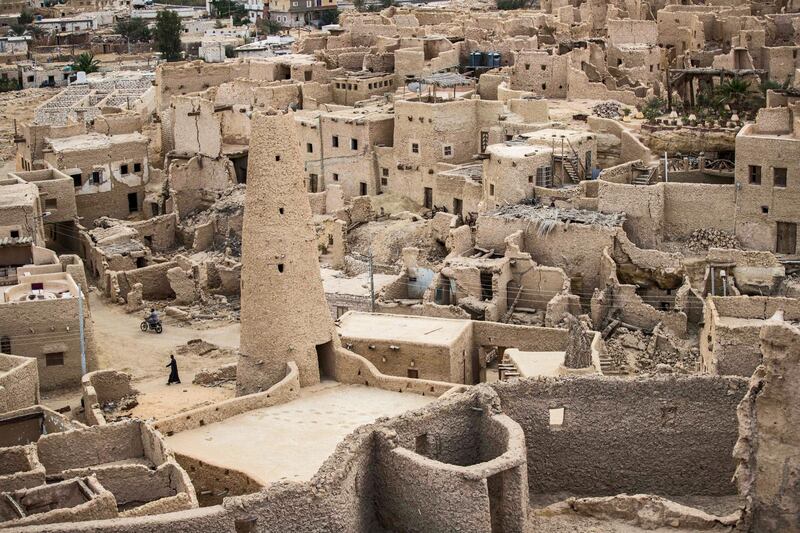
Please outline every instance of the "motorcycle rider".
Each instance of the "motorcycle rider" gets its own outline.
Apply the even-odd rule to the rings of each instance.
[[[158,314],[154,308],[151,308],[150,313],[146,320],[150,326],[154,326],[160,322]]]

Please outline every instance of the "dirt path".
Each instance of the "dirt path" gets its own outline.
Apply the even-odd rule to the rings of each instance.
[[[184,345],[190,340],[199,338],[223,348],[238,349],[240,328],[238,323],[230,323],[199,329],[180,324],[168,317],[162,317],[164,328],[163,334],[143,333],[139,329],[144,313],[127,314],[123,307],[102,300],[95,292],[91,292],[90,299],[99,369],[111,368],[132,374],[134,387],[140,391],[139,405],[131,411],[132,415],[141,418],[159,418],[207,404],[223,400],[234,395],[233,384],[217,387],[204,387],[191,384],[196,371],[205,368],[213,369],[236,360],[235,355],[177,355],[182,384],[175,386],[166,386],[168,356],[178,346]],[[74,410],[80,406],[80,388],[46,393],[42,399],[45,404],[55,409],[68,405]]]
[[[90,296],[90,302],[94,325],[94,334],[100,368],[110,368],[131,373],[137,381],[162,375],[170,352],[177,346],[184,344],[190,340],[199,338],[222,347],[236,349],[239,345],[240,328],[238,323],[232,323],[206,329],[199,329],[183,326],[170,318],[162,316],[164,330],[162,334],[144,333],[138,329],[145,313],[126,314],[123,307],[103,301],[94,291]],[[189,360],[179,362],[182,370],[186,375],[186,381],[190,381],[196,370],[205,366],[219,366],[202,358],[197,361]]]

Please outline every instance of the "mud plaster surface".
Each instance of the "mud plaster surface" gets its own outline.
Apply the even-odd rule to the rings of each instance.
[[[397,393],[358,385],[346,385],[328,381],[302,390],[298,399],[290,403],[252,411],[218,423],[179,433],[166,439],[169,448],[177,453],[219,466],[232,468],[246,473],[258,481],[265,483],[286,479],[296,481],[309,480],[344,437],[360,425],[367,424],[382,416],[393,416],[428,404],[436,398],[412,394]]]

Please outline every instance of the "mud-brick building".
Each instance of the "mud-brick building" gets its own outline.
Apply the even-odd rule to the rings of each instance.
[[[736,136],[735,182],[737,187],[735,233],[744,247],[786,254],[798,253],[798,238],[797,227],[800,222],[800,112],[796,106],[767,108],[760,109],[755,123],[746,125]]]
[[[9,173],[9,178],[16,178],[34,186],[38,189],[39,200],[42,211],[42,221],[47,247],[59,250],[75,250],[77,246],[77,232],[76,228],[77,212],[75,197],[75,188],[71,176],[51,168],[40,170],[21,172]]]
[[[16,285],[0,286],[0,352],[13,354],[36,359],[42,390],[78,385],[84,369],[91,369],[94,363],[93,356],[92,324],[85,295],[72,275],[83,268],[76,256],[72,265],[59,264],[33,265],[18,268]]]
[[[72,178],[75,192],[77,212],[82,224],[87,227],[96,219],[102,216],[123,219],[137,219],[141,217],[146,185],[149,179],[148,138],[140,133],[132,133],[116,135],[104,135],[97,132],[60,139],[51,139],[44,155],[45,162],[52,168],[58,169]]]
[[[40,244],[44,243],[43,217],[38,190],[36,186],[25,182],[17,177],[11,176],[5,179],[0,180],[0,240],[10,239],[14,240],[22,238]]]
[[[388,183],[389,167],[377,164],[378,158],[376,151],[385,148],[390,150],[393,143],[394,117],[390,107],[382,105],[350,108],[328,112],[312,111],[298,112],[295,116],[301,141],[301,150],[303,157],[308,192],[318,192],[330,185],[340,185],[345,198],[379,194],[382,183]]]

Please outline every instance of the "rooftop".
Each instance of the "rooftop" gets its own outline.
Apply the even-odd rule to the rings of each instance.
[[[328,381],[317,385],[302,388],[297,399],[288,403],[256,410],[195,429],[178,433],[166,439],[171,450],[220,467],[236,469],[264,484],[281,480],[303,481],[311,479],[342,439],[358,427],[370,423],[383,416],[392,416],[421,407],[433,401],[433,397],[407,393],[399,393],[358,385],[346,385]]]
[[[373,339],[379,341],[392,341],[444,346],[449,346],[471,327],[471,322],[467,320],[447,319],[427,317],[372,313],[351,311],[342,316],[339,323],[339,332],[342,337],[351,338]]]
[[[66,152],[101,149],[110,147],[115,144],[120,144],[136,142],[143,143],[148,143],[148,138],[140,133],[136,132],[132,133],[115,135],[110,136],[97,133],[92,133],[57,139],[50,139],[49,142],[54,152]]]

